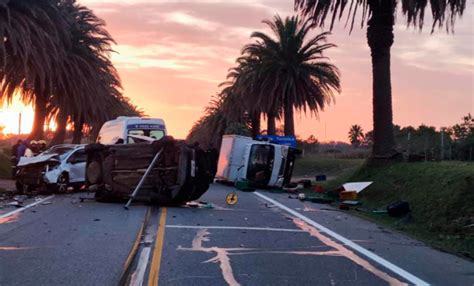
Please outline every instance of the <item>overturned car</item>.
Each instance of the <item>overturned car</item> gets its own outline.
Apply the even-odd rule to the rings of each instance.
[[[97,144],[89,144],[84,148],[87,154],[86,177],[86,185],[90,191],[94,191],[97,200],[104,201],[129,198],[132,193],[146,172],[148,174],[138,192],[137,199],[163,205],[168,204],[179,204],[198,199],[207,191],[214,178],[212,156],[197,146],[191,146],[180,140],[176,140],[166,135],[162,139],[144,143],[107,145]]]

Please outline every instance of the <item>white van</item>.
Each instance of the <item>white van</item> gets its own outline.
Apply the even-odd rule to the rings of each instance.
[[[240,180],[245,179],[258,186],[281,187],[290,182],[292,175],[295,158],[297,150],[288,146],[253,140],[252,138],[238,135],[224,135],[221,146],[216,177],[217,181],[230,182],[234,183]]]
[[[108,121],[102,126],[97,139],[97,143],[108,145],[113,144],[127,144],[141,142],[145,141],[146,138],[159,139],[167,135],[167,133],[164,120],[155,118],[126,117],[122,116],[114,120]]]

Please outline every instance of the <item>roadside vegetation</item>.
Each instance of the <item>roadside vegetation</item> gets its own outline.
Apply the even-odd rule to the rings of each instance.
[[[346,182],[373,181],[374,183],[361,193],[359,198],[362,205],[350,212],[402,232],[421,240],[436,248],[474,259],[474,163],[458,161],[428,162],[393,162],[384,166],[368,166],[363,159],[344,159],[313,154],[297,160],[295,167],[295,176],[307,176],[311,178],[318,174],[326,174],[329,180],[323,182],[316,182],[326,190],[333,190]],[[398,201],[406,201],[410,204],[411,214],[402,218],[393,218],[384,213],[374,213],[373,210],[385,210],[388,205]]]

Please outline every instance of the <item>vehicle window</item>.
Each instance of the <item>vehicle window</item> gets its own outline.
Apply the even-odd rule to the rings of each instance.
[[[68,160],[68,162],[76,161],[74,162],[78,163],[85,162],[87,161],[87,155],[85,151],[85,150],[82,149],[77,151],[73,154],[71,156]]]
[[[247,179],[256,183],[265,185],[269,183],[271,177],[273,166],[273,160],[275,151],[273,146],[269,145],[253,145],[250,152],[249,161],[247,172]]]
[[[146,136],[157,140],[163,138],[165,134],[163,130],[142,129],[133,129],[128,131],[128,135],[133,135]],[[132,138],[128,136],[127,141],[127,143],[135,143],[142,142],[138,139],[134,138]]]
[[[65,154],[73,150],[73,148],[72,147],[60,146],[54,146],[47,150],[42,153],[42,155],[56,154],[61,155]]]

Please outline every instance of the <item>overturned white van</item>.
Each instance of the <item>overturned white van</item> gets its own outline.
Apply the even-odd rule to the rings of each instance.
[[[288,146],[270,143],[263,141],[258,141],[248,137],[236,135],[224,135],[221,146],[216,177],[216,181],[229,182],[236,182],[240,180],[246,180],[255,186],[266,187],[281,187],[290,182],[297,150]]]
[[[108,145],[115,144],[126,144],[144,142],[141,138],[146,137],[156,140],[160,139],[167,135],[165,123],[163,119],[153,118],[127,117],[121,116],[114,120],[108,121],[102,126],[97,139],[97,143]]]

